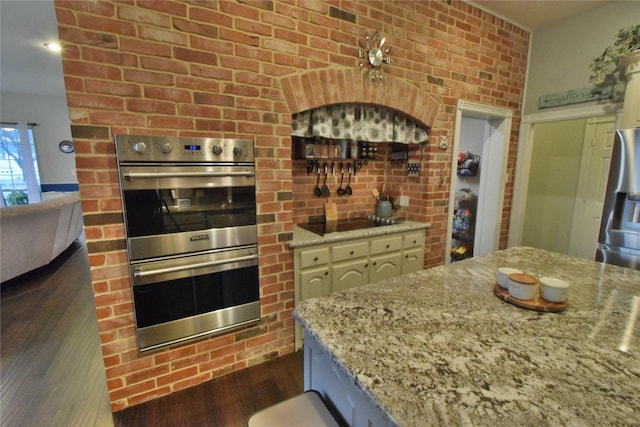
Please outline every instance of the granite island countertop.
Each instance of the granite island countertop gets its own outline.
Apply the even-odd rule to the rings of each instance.
[[[577,426],[640,425],[640,340],[637,321],[640,298],[640,272],[531,248],[512,248],[490,254],[306,301],[296,308],[294,317],[321,346],[338,370],[394,421],[403,426],[448,425],[573,425]],[[511,266],[538,274],[568,280],[571,284],[568,309],[559,313],[542,313],[517,307],[499,299],[492,292],[499,266]]]
[[[366,237],[383,236],[388,234],[399,233],[416,230],[424,230],[430,227],[431,223],[426,223],[407,220],[403,220],[401,223],[367,228],[356,230],[334,232],[321,236],[296,225],[293,230],[293,237],[289,244],[290,248],[305,247],[328,243],[332,243]]]

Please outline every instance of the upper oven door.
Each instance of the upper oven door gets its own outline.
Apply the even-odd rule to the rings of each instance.
[[[198,165],[189,166],[141,165],[120,165],[120,176],[123,204],[130,259],[135,260],[257,243],[255,184],[255,170],[253,166],[220,166]]]

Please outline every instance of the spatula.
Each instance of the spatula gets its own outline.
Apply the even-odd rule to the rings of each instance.
[[[330,195],[330,191],[326,183],[327,183],[328,171],[328,167],[327,163],[324,163],[323,168],[324,166],[324,181],[323,185],[321,189],[321,195],[324,197],[329,197]]]

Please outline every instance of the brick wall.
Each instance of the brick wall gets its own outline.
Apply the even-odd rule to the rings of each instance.
[[[432,136],[453,135],[456,102],[459,98],[514,110],[514,118],[508,170],[510,184],[513,179],[529,34],[461,1],[333,1],[223,0],[207,2],[55,0],[63,50],[63,66],[87,236],[93,284],[112,409],[117,410],[155,398],[293,351],[293,262],[288,244],[294,224],[306,217],[305,209],[313,204],[304,162],[291,160],[291,114],[321,101],[348,99],[360,102],[372,102],[401,109],[432,128]],[[262,322],[258,325],[141,357],[137,349],[113,136],[122,133],[239,138],[253,138],[256,144]],[[345,211],[370,209],[373,199],[366,193],[382,179],[413,200],[405,215],[433,223],[428,233],[426,266],[443,263],[451,154],[430,144],[422,148],[422,175],[414,179],[382,162],[366,166],[353,182],[356,194],[341,207]],[[363,80],[355,52],[365,32],[380,30],[392,48],[393,63],[385,68],[388,79],[382,91],[377,83]],[[500,245],[505,246],[512,187],[507,188]],[[298,82],[313,90],[312,100],[299,98]],[[383,97],[388,88],[405,88]]]

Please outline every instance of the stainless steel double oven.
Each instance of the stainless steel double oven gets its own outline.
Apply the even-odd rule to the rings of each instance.
[[[116,144],[139,349],[143,352],[260,321],[254,154],[253,141],[209,138],[187,138],[129,135],[117,135]]]

